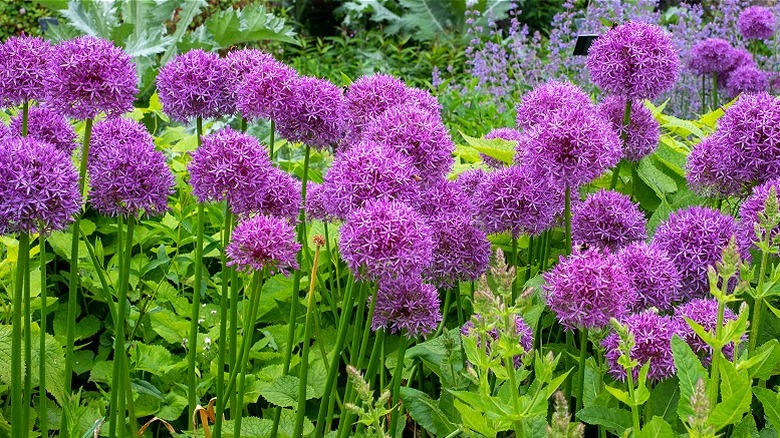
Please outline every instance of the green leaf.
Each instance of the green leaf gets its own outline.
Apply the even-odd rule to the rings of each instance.
[[[709,421],[716,430],[720,430],[728,425],[737,423],[749,409],[752,396],[751,391],[751,382],[746,371],[738,372],[732,363],[727,361],[720,361],[721,387],[721,392],[722,402],[717,405],[710,415]]]
[[[158,308],[149,313],[153,330],[167,342],[170,344],[181,344],[183,340],[189,333],[189,322],[185,319],[164,308]]]
[[[778,366],[780,363],[780,342],[776,339],[771,339],[757,348],[754,354],[754,357],[763,357],[764,359],[748,367],[750,377],[754,379],[767,380],[778,372]],[[763,356],[766,351],[769,351],[769,355]]]
[[[444,436],[448,435],[456,430],[457,426],[451,422],[438,406],[438,403],[425,393],[409,387],[402,386],[400,395],[412,418],[416,421],[429,432],[435,436]]]
[[[173,41],[177,42],[181,40],[195,16],[197,16],[201,11],[201,9],[208,6],[207,0],[187,0],[183,6],[179,14],[179,19],[177,23],[176,30],[172,37]],[[165,65],[168,60],[173,56],[176,48],[176,44],[171,44],[161,58],[160,65]]]
[[[668,438],[678,436],[674,431],[670,424],[666,422],[662,417],[654,416],[650,422],[646,423],[636,438]]]
[[[671,423],[675,421],[677,413],[677,407],[680,397],[679,383],[676,377],[659,382],[653,389],[649,401],[650,410],[652,415],[660,417]]]
[[[461,135],[467,143],[479,152],[484,154],[490,157],[501,161],[506,164],[510,164],[513,162],[515,153],[516,142],[499,139],[480,139],[472,137],[460,132]]]
[[[735,427],[731,436],[735,438],[758,438],[760,437],[755,420],[753,415],[746,415]]]
[[[270,403],[283,407],[297,406],[299,378],[295,376],[286,375],[269,382],[265,382],[260,385],[259,392],[262,397]],[[306,396],[307,400],[314,397],[314,391],[312,387],[307,384]]]
[[[497,431],[493,424],[486,419],[485,411],[475,409],[471,406],[456,399],[454,401],[454,405],[458,412],[460,413],[463,424],[468,428],[488,437],[496,436]]]
[[[640,178],[662,199],[667,194],[677,192],[677,185],[673,179],[655,166],[650,159],[645,159],[640,161],[637,171]]]
[[[238,44],[268,40],[282,41],[293,44],[299,44],[295,37],[295,33],[291,26],[285,24],[284,19],[267,12],[264,6],[258,2],[247,6],[242,9],[228,9],[210,16],[203,25],[211,35],[219,48],[224,49]]]
[[[64,350],[54,337],[46,334],[46,348],[44,352],[44,366],[47,376],[55,376],[46,380],[46,391],[52,395],[61,405],[64,401],[65,395],[63,379],[55,377],[63,375],[65,368]],[[0,325],[0,383],[10,384],[11,378],[23,380],[23,376],[11,376],[11,347],[12,327],[8,325]],[[40,360],[40,349],[37,341],[40,331],[36,325],[29,331],[33,339],[37,340],[31,344],[31,356],[33,373],[31,373],[32,386],[37,387],[39,383],[38,365]]]
[[[577,412],[576,416],[579,420],[589,424],[597,425],[601,425],[618,436],[622,436],[625,431],[632,427],[632,418],[630,412],[622,409],[612,408],[591,407],[585,408]]]
[[[765,414],[776,430],[780,430],[780,393],[774,392],[765,388],[756,387],[753,391],[756,397],[761,403],[763,405]]]
[[[269,436],[273,428],[273,422],[272,420],[255,417],[242,417],[240,432],[240,438],[263,438]],[[228,420],[223,423],[222,432],[222,436],[226,438],[234,438],[233,430],[234,430],[233,420]]]
[[[672,342],[672,348],[677,375],[679,379],[680,399],[677,409],[679,418],[686,419],[694,413],[691,407],[690,400],[695,390],[696,384],[700,378],[707,384],[707,373],[698,358],[687,344],[678,335],[674,335]]]
[[[114,29],[119,26],[118,13],[118,5],[116,0],[69,0],[67,9],[60,11],[61,15],[67,19],[70,25],[87,35],[95,36],[103,39],[110,40]]]
[[[605,389],[618,400],[626,405],[631,406],[632,402],[629,397],[628,393],[626,391],[606,385]]]

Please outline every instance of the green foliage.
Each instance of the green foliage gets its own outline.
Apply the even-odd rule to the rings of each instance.
[[[41,35],[41,30],[39,20],[47,15],[46,9],[33,0],[16,0],[0,2],[0,41],[3,41],[9,37],[15,35]]]

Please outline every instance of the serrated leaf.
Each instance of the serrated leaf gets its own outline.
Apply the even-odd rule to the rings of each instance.
[[[755,420],[753,415],[746,415],[735,427],[733,430],[732,437],[737,438],[759,438],[760,436],[756,424]]]
[[[240,438],[263,438],[269,436],[273,428],[273,420],[254,417],[242,417],[240,432]],[[233,430],[234,430],[233,420],[228,420],[223,423],[222,432],[222,436],[226,438],[234,438]]]
[[[287,375],[269,382],[265,382],[260,385],[259,392],[262,397],[270,403],[283,407],[297,406],[299,378],[295,376]],[[307,384],[306,396],[307,400],[314,397],[314,391],[312,387]]]
[[[457,426],[451,422],[438,406],[438,403],[426,394],[415,389],[404,386],[401,390],[400,396],[408,410],[412,418],[429,432],[435,436],[444,436],[448,435],[456,430]]]
[[[672,348],[677,375],[679,379],[680,397],[677,410],[679,418],[686,419],[693,414],[690,401],[691,397],[695,390],[696,385],[699,379],[703,379],[706,385],[707,379],[707,373],[700,361],[685,341],[681,339],[678,335],[674,335],[672,342]]]
[[[69,0],[67,8],[61,11],[61,15],[67,19],[70,25],[87,35],[95,36],[103,39],[110,40],[112,36],[113,29],[119,26],[118,15],[118,5],[116,0]]]
[[[765,388],[756,387],[753,391],[757,399],[760,401],[764,408],[765,414],[775,429],[780,430],[780,393],[774,392]]]
[[[152,324],[152,329],[166,341],[171,344],[181,344],[184,338],[188,336],[190,323],[187,320],[166,309],[159,308],[149,313]]]
[[[751,389],[751,382],[746,371],[738,372],[732,363],[727,361],[720,361],[721,387],[721,392],[722,402],[717,405],[710,415],[709,420],[710,423],[717,431],[731,424],[737,423],[745,413],[749,411],[752,396]]]
[[[771,339],[757,348],[754,354],[754,357],[764,357],[763,353],[769,351],[770,353],[762,360],[750,366],[749,371],[750,377],[755,379],[766,380],[773,376],[777,367],[780,362],[780,342],[776,339]]]
[[[605,388],[611,395],[621,402],[629,406],[631,406],[632,403],[627,392],[623,390],[606,385]]]
[[[590,408],[584,408],[576,413],[576,417],[581,421],[589,424],[600,425],[619,436],[622,436],[624,432],[632,427],[632,418],[630,412],[622,409],[612,408],[592,407]]]
[[[174,42],[171,37],[155,33],[151,34],[146,30],[144,30],[138,39],[128,39],[124,49],[131,57],[139,57],[155,55],[159,53],[163,53]]]
[[[46,379],[46,391],[52,395],[61,405],[64,401],[65,393],[63,380],[57,377],[62,376],[65,370],[65,363],[64,350],[54,337],[46,334],[46,348],[44,352],[44,366],[47,376],[53,376]],[[0,325],[0,383],[10,384],[12,378],[22,380],[25,376],[11,376],[11,361],[12,329],[11,325]],[[32,342],[31,349],[32,370],[34,370],[31,374],[32,386],[36,388],[39,384],[38,366],[40,359],[40,353],[39,342]],[[29,331],[33,339],[38,339],[40,331],[36,325]],[[23,365],[23,370],[27,368]]]
[[[515,149],[517,142],[500,139],[483,139],[471,137],[461,132],[461,135],[467,143],[479,152],[484,154],[490,157],[501,161],[506,164],[510,164],[514,161]]]
[[[654,416],[651,421],[645,424],[641,431],[637,436],[637,438],[668,438],[678,436],[674,431],[670,424],[666,422],[662,417]]]
[[[228,9],[212,15],[204,22],[203,26],[211,35],[218,46],[223,49],[238,44],[267,40],[281,41],[293,44],[299,44],[295,37],[295,33],[291,26],[287,25],[284,19],[267,12],[263,5],[256,3],[247,6],[242,9]]]
[[[667,194],[673,193],[677,191],[677,185],[673,179],[664,173],[653,164],[651,159],[645,159],[640,161],[637,171],[640,178],[662,199]]]
[[[659,383],[654,387],[649,400],[649,404],[652,415],[661,417],[668,422],[674,422],[676,418],[677,407],[680,397],[679,384],[677,378],[670,378]]]

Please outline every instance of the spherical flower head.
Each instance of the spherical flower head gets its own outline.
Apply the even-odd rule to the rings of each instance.
[[[729,75],[725,85],[728,96],[733,98],[743,93],[755,93],[764,92],[769,89],[769,82],[767,74],[755,66],[747,65],[733,70]]]
[[[397,150],[402,154],[410,157],[419,177],[423,179],[432,178],[442,178],[448,174],[454,162],[452,155],[454,151],[454,144],[451,139],[448,131],[438,116],[433,116],[429,112],[413,106],[401,105],[387,110],[365,126],[362,140],[375,142]]]
[[[352,210],[363,207],[368,202],[378,199],[407,201],[413,194],[415,189],[414,182],[415,169],[410,158],[391,148],[370,142],[364,142],[352,148],[339,152],[325,176],[323,185],[326,212],[333,217],[344,219]]]
[[[653,153],[657,148],[660,136],[660,126],[658,122],[653,116],[650,110],[639,101],[633,100],[631,110],[630,121],[627,127],[623,123],[625,114],[626,98],[621,96],[609,96],[599,104],[598,109],[602,116],[609,121],[613,129],[620,135],[625,135],[626,140],[623,144],[623,157],[630,161],[636,162]]]
[[[47,233],[64,229],[74,218],[81,208],[82,200],[78,185],[79,175],[69,155],[50,144],[28,137],[14,137],[0,138],[0,233],[4,234],[21,232],[30,233],[40,232]]]
[[[375,331],[381,328],[389,327],[391,334],[400,332],[407,338],[416,338],[420,336],[425,336],[435,331],[442,318],[440,307],[439,294],[434,286],[423,283],[419,277],[405,277],[397,279],[380,281],[377,293],[374,313],[371,326]]]
[[[470,217],[464,217],[454,214],[443,214],[430,220],[433,242],[433,259],[431,265],[425,269],[424,276],[440,287],[453,287],[460,281],[470,281],[478,279],[488,269],[491,253],[491,244],[484,232],[474,224]]]
[[[592,110],[594,106],[588,95],[580,88],[568,82],[550,81],[535,88],[524,95],[520,104],[517,109],[516,123],[519,129],[528,129],[541,122],[548,117],[565,108],[582,108],[586,110]]]
[[[679,332],[679,323],[671,317],[659,315],[651,310],[622,318],[621,322],[635,338],[635,344],[630,351],[630,358],[638,362],[638,366],[632,370],[633,379],[637,379],[642,366],[649,361],[648,381],[655,383],[665,380],[675,375],[676,370],[671,345],[673,336]],[[601,342],[605,349],[605,357],[609,366],[609,373],[619,380],[624,381],[626,377],[626,370],[617,362],[622,353],[619,347],[620,339],[617,333],[612,332]]]
[[[519,339],[519,344],[525,352],[531,351],[533,347],[533,331],[520,315],[514,315],[516,335]],[[482,341],[481,337],[477,339],[477,347],[485,349],[489,352],[492,348],[492,344],[499,341],[500,335],[497,327],[488,331],[489,338],[486,339],[486,345],[482,348]],[[469,336],[475,328],[474,320],[478,321],[482,321],[482,315],[478,314],[474,314],[471,320],[468,321],[461,327],[460,332],[462,336]],[[519,355],[514,358],[515,367],[520,367],[522,358]]]
[[[738,234],[738,242],[741,250],[745,253],[754,247],[759,238],[756,233],[756,226],[761,224],[760,216],[764,211],[767,201],[773,187],[777,198],[780,193],[780,179],[775,179],[766,182],[754,188],[751,195],[741,204],[739,213]],[[780,232],[780,228],[776,227],[770,230],[771,239],[774,239]],[[764,230],[765,229],[761,228],[762,239],[766,238]]]
[[[155,150],[151,137],[147,133],[147,138],[139,137],[136,141],[120,142],[105,144],[91,152],[88,163],[91,189],[89,198],[91,204],[99,213],[111,216],[134,217],[158,215],[168,210],[168,196],[174,192],[174,178],[162,152]]]
[[[63,151],[69,154],[77,147],[77,136],[72,126],[64,116],[57,112],[51,109],[43,107],[34,107],[29,109],[27,126],[28,130],[27,135],[31,137],[51,144]],[[11,120],[10,131],[17,135],[21,136],[22,131],[23,117],[21,112]]]
[[[713,266],[722,259],[722,252],[736,232],[736,225],[732,217],[726,216],[711,208],[694,206],[676,211],[656,229],[652,244],[659,249],[667,252],[677,267],[681,275],[682,293],[683,300],[705,296],[709,290],[707,271],[709,266]]]
[[[92,119],[101,112],[111,115],[118,115],[132,110],[138,82],[135,64],[129,55],[109,41],[90,36],[83,36],[62,42],[52,50],[50,60],[50,78],[47,83],[48,103],[56,110],[65,116],[80,119]]]
[[[294,78],[292,85],[292,93],[286,110],[278,117],[276,126],[281,135],[291,141],[301,142],[313,147],[322,149],[337,142],[343,136],[345,129],[344,107],[345,103],[344,94],[340,88],[326,80],[310,77]]]
[[[679,301],[681,297],[681,283],[679,271],[667,252],[644,242],[635,242],[624,248],[617,255],[617,260],[625,270],[637,294],[637,299],[632,309],[636,311],[641,311],[653,307],[662,311],[669,310],[675,302]]]
[[[733,195],[739,194],[746,182],[741,179],[737,159],[738,152],[732,143],[722,133],[716,132],[694,146],[688,157],[686,165],[686,177],[690,188],[700,195],[708,197],[720,197],[724,198]]]
[[[144,144],[153,144],[154,140],[144,125],[129,118],[117,117],[111,117],[103,120],[95,124],[92,130],[90,144],[90,157],[103,149],[116,148],[122,145],[139,143]]]
[[[256,174],[245,193],[237,194],[231,204],[231,208],[236,215],[243,216],[248,216],[256,214],[269,215],[286,218],[291,221],[295,221],[299,214],[302,205],[301,190],[301,182],[287,173],[278,168],[272,166],[262,173]]]
[[[339,248],[344,259],[356,278],[370,280],[391,279],[409,276],[419,276],[423,270],[431,264],[433,245],[431,230],[424,218],[405,203],[381,200],[370,203],[363,208],[355,210],[350,214],[341,229]]]
[[[405,92],[406,96],[403,104],[417,107],[426,111],[435,116],[440,116],[442,108],[436,97],[432,95],[429,91],[411,87],[407,87]]]
[[[487,175],[485,181],[478,186],[473,201],[476,207],[478,220],[488,233],[497,233],[510,231],[514,237],[523,234],[538,235],[552,225],[556,217],[563,209],[564,201],[562,189],[544,174],[527,167],[512,166],[504,169],[497,170]]]
[[[0,123],[0,140],[6,137],[6,136],[10,136],[14,135],[9,127],[3,123]]]
[[[480,168],[474,168],[476,169],[471,169],[459,174],[456,180],[459,184],[463,192],[471,199],[474,204],[476,204],[473,200],[475,195],[478,191],[479,185],[487,179],[488,172]]]
[[[718,85],[722,86],[727,84],[732,72],[734,72],[738,67],[749,66],[757,67],[752,54],[745,48],[738,47],[733,49],[731,53],[733,60],[733,65],[726,71],[719,73],[718,78]]]
[[[309,220],[319,220],[325,222],[331,221],[331,217],[327,214],[325,206],[325,193],[323,184],[320,184],[309,181],[307,183],[307,187],[305,203],[305,209],[306,215]]]
[[[677,80],[680,68],[680,60],[674,43],[670,35],[657,25],[639,22],[631,22],[614,27],[597,39],[588,51],[587,64],[593,82],[606,92],[634,99],[653,99],[672,88]]]
[[[452,181],[442,178],[425,180],[417,184],[417,193],[409,200],[410,204],[419,213],[431,220],[441,216],[454,215],[465,219],[469,219],[473,218],[476,210],[469,197],[463,189],[462,185],[456,181]]]
[[[228,65],[218,54],[196,49],[177,56],[161,68],[157,77],[157,84],[158,94],[165,113],[173,119],[182,122],[186,122],[190,119],[201,118],[217,117],[230,111],[230,101]]]
[[[733,48],[729,42],[720,38],[708,38],[698,43],[691,49],[688,61],[688,67],[696,74],[703,75],[717,73],[722,73],[729,70],[734,64],[736,60],[733,54]]]
[[[46,96],[46,85],[50,75],[49,65],[52,49],[51,44],[39,37],[27,36],[12,36],[0,45],[0,105],[12,104],[17,105],[29,100],[43,101]]]
[[[277,63],[271,55],[261,50],[254,49],[231,50],[225,57],[223,61],[226,65],[226,75],[225,82],[227,86],[227,91],[228,97],[225,109],[226,113],[231,113],[235,112],[239,94],[244,78],[248,75],[254,72],[262,69],[266,64]]]
[[[695,299],[676,308],[674,316],[678,322],[680,328],[679,335],[702,360],[707,365],[711,360],[713,350],[699,335],[694,332],[685,319],[689,319],[699,324],[708,332],[713,333],[717,326],[718,306],[717,300],[708,298]],[[723,353],[730,361],[733,357],[734,351],[734,343],[723,346]],[[737,317],[731,309],[725,308],[723,323],[737,319]]]
[[[558,265],[543,276],[547,284],[543,287],[547,293],[547,305],[555,312],[558,319],[567,331],[577,328],[600,328],[609,324],[610,318],[620,318],[627,315],[636,298],[636,293],[626,272],[610,253],[597,249],[589,249],[584,251],[575,251],[567,258],[562,257]]]
[[[266,270],[270,274],[285,273],[289,270],[298,269],[297,254],[301,247],[297,241],[294,229],[290,222],[283,218],[269,216],[257,215],[242,221],[236,226],[226,251],[229,260],[226,264],[244,272],[253,272]]]
[[[381,74],[361,77],[352,83],[346,93],[346,116],[350,126],[350,133],[349,137],[360,138],[363,130],[366,125],[389,108],[403,103],[407,95],[407,89],[401,80],[389,75]]]
[[[741,12],[737,21],[737,26],[742,36],[747,39],[762,39],[764,40],[773,38],[775,27],[775,18],[771,9],[761,6],[752,6],[745,9]]]
[[[484,137],[484,139],[499,139],[517,142],[521,139],[522,135],[518,130],[511,128],[496,128],[487,133]],[[505,167],[505,163],[500,160],[493,158],[480,152],[480,156],[482,160],[488,167],[497,169]],[[518,146],[515,143],[515,148]]]
[[[236,108],[245,118],[252,119],[270,118],[272,120],[277,120],[282,117],[287,109],[288,101],[292,98],[293,90],[293,84],[298,75],[294,69],[280,62],[273,60],[267,60],[254,67],[251,71],[244,76],[238,87],[236,97]]]
[[[629,196],[615,191],[602,190],[588,196],[585,200],[575,206],[571,220],[572,226],[572,238],[575,243],[600,248],[608,248],[614,251],[634,242],[646,240],[647,236],[646,228],[647,221],[644,215],[639,209],[638,204],[633,203]]]

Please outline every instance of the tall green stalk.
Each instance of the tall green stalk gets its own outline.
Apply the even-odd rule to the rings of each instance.
[[[31,296],[30,273],[28,268],[25,272],[23,295],[23,327],[24,371],[24,396],[25,404],[29,406],[32,401],[32,342],[31,327],[32,323],[31,312]],[[23,426],[25,430],[30,430],[30,409],[25,410]],[[29,254],[27,260],[29,266]]]
[[[399,418],[403,414],[403,409],[400,405],[398,406],[400,399],[400,385],[404,367],[405,354],[409,341],[403,334],[400,339],[400,344],[397,353],[397,360],[391,383],[391,406],[395,406],[391,414],[390,427],[390,434],[395,437],[403,435],[396,435],[396,431]]]
[[[762,250],[762,254],[757,287],[753,310],[752,318],[750,322],[750,330],[749,339],[748,356],[752,357],[756,348],[761,326],[761,319],[763,310],[764,288],[767,266],[770,253],[766,249],[770,247],[771,237],[770,230],[766,230],[763,245],[766,248]]]
[[[718,82],[717,73],[713,73],[712,94],[712,100],[713,110],[717,109],[719,105],[718,90]]]
[[[193,417],[197,403],[198,403],[196,373],[195,375],[199,327],[200,296],[202,292],[203,246],[204,234],[205,209],[202,203],[198,203],[197,212],[195,253],[194,286],[193,290],[190,327],[188,342],[188,372],[187,377],[189,418]],[[200,147],[202,143],[202,136],[203,132],[202,117],[197,117],[197,146]]]
[[[229,206],[225,202],[224,211],[224,222],[222,230],[221,267],[222,265],[222,282],[220,304],[220,319],[219,346],[217,362],[217,371],[216,396],[219,401],[226,397],[224,389],[225,381],[224,370],[226,361],[227,349],[227,325],[229,310],[229,302],[228,300],[230,277],[232,269],[226,266],[226,254],[225,250],[229,242],[233,224],[232,214]],[[221,405],[217,404],[216,418],[215,422],[214,437],[220,438],[222,429],[222,419],[224,412],[224,404],[222,410],[219,409]],[[241,123],[245,123],[244,118]],[[233,361],[230,366],[234,366]]]
[[[22,310],[25,276],[28,270],[29,256],[29,242],[30,238],[28,233],[22,232],[19,237],[19,241],[12,307],[12,334],[11,357],[11,376],[18,376],[11,379],[10,391],[11,407],[11,437],[18,437],[26,436],[28,432],[24,426],[25,422],[24,417],[28,415],[29,400],[25,400],[23,396],[23,381],[17,377],[23,374],[22,365],[22,322],[23,318]],[[30,330],[26,326],[24,330]]]
[[[46,351],[46,342],[47,310],[46,306],[47,300],[46,250],[46,238],[43,232],[39,236],[40,279],[40,297],[41,299],[39,341],[39,426],[42,437],[48,437],[47,399],[46,382],[45,355],[42,353]]]
[[[575,412],[579,411],[583,406],[584,376],[585,378],[585,365],[588,342],[588,330],[583,327],[580,331],[580,352],[578,366],[578,385],[576,389],[576,407]]]
[[[566,246],[565,253],[570,254],[572,250],[571,222],[571,189],[567,186],[565,190],[565,207],[564,211],[565,219],[565,238]]]
[[[626,144],[628,136],[629,127],[630,127],[633,99],[627,98],[624,113],[622,124],[622,129],[620,135],[621,145],[626,151]],[[623,161],[620,160],[613,171],[610,187],[611,191],[615,189],[619,178],[620,171]]]

